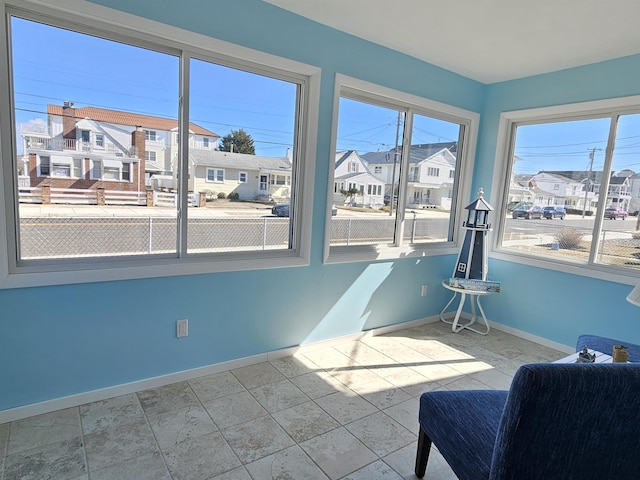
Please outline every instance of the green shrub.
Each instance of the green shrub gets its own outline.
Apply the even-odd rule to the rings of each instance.
[[[227,199],[232,200],[239,200],[239,196],[238,192],[231,192],[227,197]]]
[[[220,192],[217,194],[217,198],[220,199],[224,199],[226,198],[226,194],[224,192]]]

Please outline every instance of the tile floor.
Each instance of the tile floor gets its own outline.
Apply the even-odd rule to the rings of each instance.
[[[487,337],[468,332],[453,334],[448,326],[440,322],[313,350],[293,356],[101,401],[0,425],[0,480],[29,479],[81,480],[162,479],[192,480],[205,479],[230,480],[297,479],[389,480],[412,479],[418,427],[417,420],[419,396],[423,391],[442,389],[507,389],[519,364],[563,358],[563,353],[493,329]],[[457,478],[436,451],[432,451],[426,477],[432,480]]]

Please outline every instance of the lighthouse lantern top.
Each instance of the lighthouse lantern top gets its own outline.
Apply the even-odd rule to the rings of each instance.
[[[472,203],[465,207],[468,211],[468,218],[465,224],[466,227],[471,228],[481,228],[488,229],[491,227],[488,223],[488,212],[493,211],[493,207],[483,198],[483,190],[481,187],[478,192],[478,196]]]

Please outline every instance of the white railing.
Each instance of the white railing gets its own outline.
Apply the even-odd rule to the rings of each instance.
[[[84,204],[93,205],[98,204],[96,190],[77,189],[59,188],[50,188],[50,202],[53,204],[58,204],[62,203],[69,204]]]
[[[178,194],[175,192],[171,192],[153,191],[153,206],[167,206],[176,207],[178,200]],[[199,207],[199,195],[193,192],[188,192],[188,205],[194,207]]]
[[[102,146],[98,146],[92,143],[74,139],[57,139],[33,137],[26,137],[26,143],[27,149],[55,151],[65,151],[92,152],[115,156],[133,158],[138,156],[138,148],[134,146],[126,148],[121,148],[113,144],[108,143]]]
[[[105,190],[105,204],[108,205],[140,205],[138,206],[146,205],[146,192],[134,191]]]
[[[19,203],[33,203],[38,204],[42,203],[41,188],[39,187],[27,187],[19,186]]]

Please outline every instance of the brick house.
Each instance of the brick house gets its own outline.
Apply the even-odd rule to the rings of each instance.
[[[62,105],[48,105],[48,116],[46,126],[42,120],[20,125],[23,142],[23,157],[18,169],[18,184],[20,189],[42,188],[80,190],[103,190],[115,192],[137,192],[142,197],[153,174],[172,174],[178,149],[177,120],[93,107],[76,108],[72,102],[66,102]],[[190,127],[190,147],[215,150],[219,135],[192,123]]]

